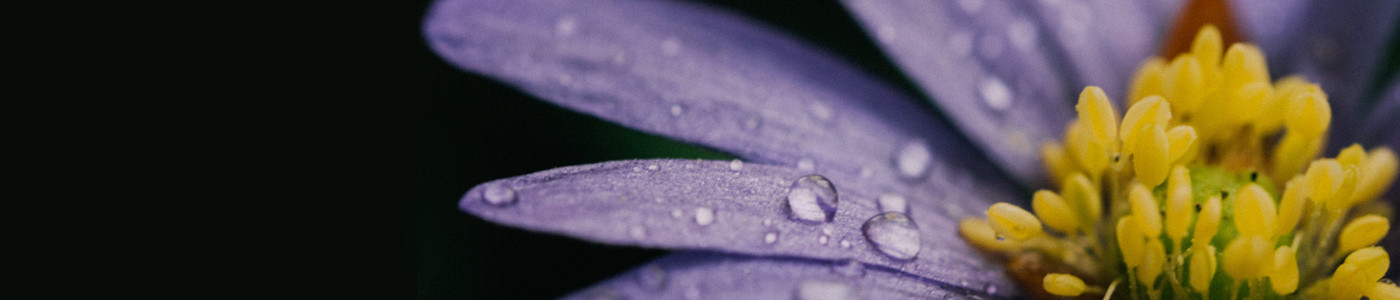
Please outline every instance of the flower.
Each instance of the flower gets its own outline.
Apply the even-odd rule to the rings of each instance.
[[[433,49],[458,66],[503,80],[546,100],[642,130],[716,148],[740,156],[743,161],[639,160],[569,167],[484,184],[472,189],[462,201],[463,209],[494,222],[608,243],[685,250],[581,293],[586,294],[724,298],[727,292],[748,297],[857,294],[875,298],[974,294],[1017,295],[998,265],[975,254],[952,230],[960,217],[976,214],[995,202],[1025,203],[1020,185],[1039,186],[1044,180],[1034,146],[1055,136],[1072,114],[1067,97],[1088,82],[1105,87],[1110,94],[1124,95],[1128,71],[1151,50],[1155,28],[1164,28],[1165,17],[1143,14],[1124,16],[1097,11],[1128,12],[1136,8],[969,1],[929,3],[854,1],[847,4],[885,48],[966,135],[966,140],[943,121],[931,118],[909,97],[820,51],[726,13],[688,4],[615,2],[445,1],[436,4],[424,26]],[[1332,94],[1341,104],[1362,97],[1359,91],[1348,97]],[[1363,70],[1340,68],[1341,78]],[[1026,4],[1035,14],[1013,8]],[[1381,20],[1394,10],[1380,10]]]

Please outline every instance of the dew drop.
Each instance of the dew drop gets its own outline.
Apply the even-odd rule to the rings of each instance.
[[[822,245],[826,245],[828,243],[829,237],[825,235],[823,235],[818,238],[818,242]]]
[[[670,112],[671,116],[676,117],[680,116],[683,113],[684,109],[681,105],[677,104],[670,106]]]
[[[797,161],[796,167],[799,171],[806,172],[810,172],[814,171],[815,167],[815,161],[810,158],[802,158]]]
[[[633,225],[629,230],[629,235],[634,239],[640,240],[646,238],[646,232],[645,228],[639,225]]]
[[[645,267],[641,268],[637,274],[637,279],[641,286],[646,289],[653,292],[661,291],[665,288],[668,278],[668,276],[665,270],[659,266],[653,264]]]
[[[1000,78],[994,77],[986,77],[979,85],[979,91],[985,103],[994,110],[1000,111],[1004,111],[1010,107],[1013,95],[1010,89]]]
[[[679,39],[674,37],[669,37],[662,41],[661,47],[663,54],[667,56],[674,56],[678,55],[681,49],[681,44]]]
[[[848,259],[846,260],[840,261],[833,265],[831,269],[834,273],[851,278],[857,278],[865,276],[865,266],[861,263],[853,259]]]
[[[843,248],[849,248],[851,247],[851,243],[848,241],[844,239],[840,241],[840,246]]]
[[[762,225],[766,227],[772,225],[772,220],[770,219],[765,219],[762,221]]]
[[[853,288],[843,283],[814,280],[807,280],[800,283],[797,293],[796,298],[800,300],[836,300],[855,299]]]
[[[901,176],[908,179],[915,179],[924,175],[928,168],[932,159],[931,152],[926,143],[922,140],[915,140],[906,143],[895,156],[894,163]]]
[[[729,170],[734,171],[740,171],[742,170],[744,166],[744,162],[738,159],[733,159],[729,164]]]
[[[742,125],[744,129],[749,131],[756,130],[761,124],[761,119],[756,116],[751,116],[744,119]]]
[[[908,207],[906,199],[900,195],[890,194],[885,194],[876,199],[881,212],[892,212],[904,214],[908,215]]]
[[[891,212],[879,213],[870,219],[862,226],[862,230],[867,240],[871,242],[877,250],[893,258],[904,260],[913,259],[921,249],[919,232],[916,225],[904,214]]]
[[[558,20],[555,25],[555,35],[561,37],[569,36],[573,34],[576,30],[577,25],[575,19],[571,16],[566,16]]]
[[[778,238],[778,233],[776,232],[769,232],[767,233],[766,233],[763,239],[765,244],[772,244],[776,242]]]
[[[714,211],[710,208],[706,207],[700,207],[695,210],[695,216],[694,218],[696,223],[701,226],[706,226],[712,224],[715,220],[715,215]]]
[[[655,163],[651,163],[646,167],[648,170],[655,171],[659,169],[659,165]]]
[[[984,292],[985,292],[990,295],[994,295],[998,291],[998,287],[994,284],[990,283],[987,283],[984,287]]]
[[[787,196],[787,202],[791,219],[812,222],[831,222],[834,218],[839,200],[836,190],[829,180],[819,175],[807,175],[794,180],[789,189]]]
[[[498,183],[486,187],[483,193],[483,201],[489,204],[497,206],[502,206],[512,204],[517,200],[517,195],[515,190],[503,183]]]
[[[966,57],[971,54],[972,46],[972,34],[967,31],[960,30],[950,34],[948,38],[948,44],[949,50],[958,57]]]
[[[679,219],[683,217],[684,216],[684,212],[680,209],[673,209],[671,212],[671,216],[674,218]]]

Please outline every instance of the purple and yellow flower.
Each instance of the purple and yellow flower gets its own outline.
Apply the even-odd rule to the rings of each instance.
[[[456,66],[501,80],[543,100],[637,129],[731,153],[739,160],[629,160],[568,167],[484,183],[468,191],[459,206],[488,221],[603,243],[677,250],[673,254],[575,294],[636,298],[786,298],[821,299],[1052,295],[1142,297],[1245,294],[1353,298],[1393,296],[1394,285],[1379,283],[1391,255],[1374,245],[1389,232],[1390,207],[1378,199],[1395,178],[1400,86],[1393,78],[1382,90],[1369,86],[1400,6],[1394,2],[1362,3],[1237,1],[1243,31],[1258,44],[1230,44],[1214,26],[1201,29],[1184,55],[1150,59],[1174,19],[1177,1],[844,1],[866,30],[948,118],[936,118],[913,98],[827,53],[741,17],[699,5],[661,1],[439,0],[423,25],[433,50]],[[1025,188],[1054,187],[1031,194]]]

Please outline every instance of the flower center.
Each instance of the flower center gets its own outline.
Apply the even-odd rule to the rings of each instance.
[[[1152,57],[1135,73],[1129,94],[1129,107],[1121,120],[1108,97],[1099,87],[1089,86],[1079,94],[1078,117],[1067,126],[1062,142],[1049,142],[1040,149],[1046,169],[1060,189],[1039,191],[1032,196],[1032,212],[1008,203],[996,203],[986,213],[987,218],[968,218],[959,223],[962,236],[971,244],[1007,261],[1008,272],[1031,292],[1043,297],[1092,295],[1139,299],[1260,299],[1293,296],[1305,298],[1358,299],[1363,295],[1387,300],[1400,296],[1400,288],[1379,281],[1389,267],[1389,254],[1375,245],[1388,232],[1391,209],[1376,198],[1389,187],[1397,172],[1397,154],[1384,147],[1368,150],[1354,144],[1331,158],[1320,158],[1331,116],[1326,94],[1314,83],[1295,75],[1271,82],[1263,53],[1253,45],[1237,42],[1224,49],[1220,30],[1207,24],[1199,29],[1188,51],[1167,60]]]

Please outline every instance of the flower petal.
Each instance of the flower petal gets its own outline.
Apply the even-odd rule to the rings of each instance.
[[[1300,23],[1290,28],[1282,41],[1274,42],[1275,46],[1264,49],[1270,58],[1269,64],[1274,73],[1300,73],[1317,82],[1327,91],[1332,109],[1334,122],[1327,152],[1333,152],[1342,147],[1351,144],[1363,118],[1374,103],[1365,98],[1373,84],[1381,84],[1373,80],[1389,40],[1396,28],[1396,19],[1400,17],[1400,2],[1375,0],[1342,2],[1324,1],[1312,1],[1297,8],[1305,12]],[[1275,5],[1274,1],[1260,1],[1259,6]]]
[[[1048,36],[1047,40],[1067,57],[1069,65],[1077,76],[1077,80],[1071,80],[1071,87],[1100,86],[1111,98],[1116,100],[1119,112],[1125,111],[1127,89],[1133,73],[1144,60],[1155,54],[1169,22],[1182,5],[1176,1],[1154,1],[1150,2],[1102,0],[1074,1],[1020,1],[1036,13]]]
[[[1048,39],[1040,38],[1035,18],[1014,3],[1003,1],[849,1],[842,1],[856,16],[889,56],[911,76],[944,112],[996,161],[1018,178],[1029,184],[1039,183],[1043,178],[1037,150],[1040,143],[1056,138],[1072,115],[1073,100],[1068,75],[1045,50]]]
[[[825,174],[836,192],[836,209],[829,222],[802,220],[793,215],[787,196],[794,181],[809,174],[798,170],[750,163],[734,169],[730,162],[695,160],[632,160],[567,167],[487,183],[470,190],[460,202],[461,209],[491,221],[539,231],[566,235],[603,243],[677,249],[698,249],[764,256],[784,256],[829,260],[852,259],[937,281],[970,288],[991,284],[1006,285],[1000,272],[986,272],[1000,267],[982,259],[956,235],[957,219],[985,210],[997,196],[964,190],[958,179],[948,178],[943,184],[913,190],[903,185],[869,181],[844,173]],[[906,197],[907,213],[918,232],[911,235],[882,235],[890,231],[873,231],[870,237],[863,226],[880,212],[875,200],[886,194]],[[881,253],[893,249],[907,255],[913,246],[913,259],[899,259]]]
[[[571,299],[903,299],[960,298],[972,296],[1008,296],[1016,290],[1011,287],[992,285],[975,289],[962,288],[920,278],[878,267],[868,267],[853,261],[826,261],[795,258],[758,257],[706,252],[682,252],[667,256],[564,298]]]
[[[958,175],[946,172],[967,172],[976,176],[975,184],[1016,190],[1000,180],[1004,178],[967,141],[907,96],[828,54],[739,17],[700,6],[666,1],[442,0],[432,7],[423,28],[433,50],[455,65],[505,81],[547,101],[641,130],[711,147],[757,162],[796,166],[823,172],[866,173],[878,180],[924,185],[922,178]]]

